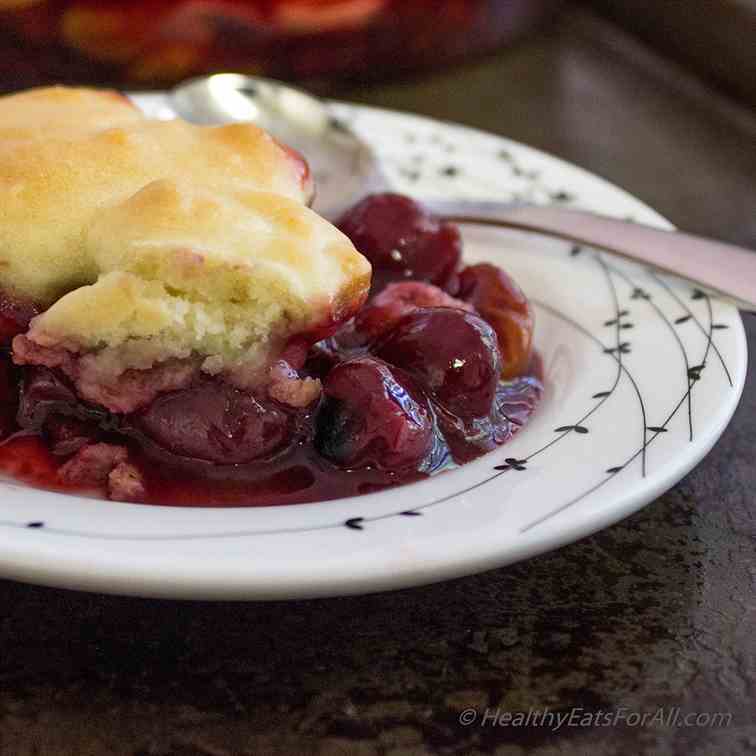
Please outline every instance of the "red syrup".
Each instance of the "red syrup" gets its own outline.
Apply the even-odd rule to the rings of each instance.
[[[129,461],[139,469],[145,479],[146,491],[142,504],[187,507],[254,507],[319,502],[373,492],[423,479],[428,475],[416,472],[400,476],[375,469],[341,470],[320,456],[309,438],[289,450],[277,460],[256,465],[220,466],[193,462],[171,463],[134,441],[114,435],[100,439],[128,446]],[[3,438],[0,432],[0,473],[31,486],[56,492],[106,498],[105,487],[93,488],[61,481],[58,472],[68,458],[54,455],[43,435],[14,430],[13,434]],[[522,427],[534,410],[542,392],[540,359],[536,358],[531,365],[530,376],[501,387],[499,400],[502,412],[512,420],[499,441],[506,442]],[[11,400],[15,405],[16,383],[0,399],[0,408],[6,408]],[[8,358],[0,353],[0,366],[7,366]]]
[[[144,477],[146,488],[143,504],[189,507],[254,507],[317,502],[358,495],[421,479],[426,476],[419,473],[399,477],[374,469],[347,471],[334,468],[321,458],[310,444],[300,444],[276,462],[267,462],[262,465],[244,465],[209,468],[178,464],[170,466],[158,463],[135,442],[127,442],[129,461],[137,467]],[[105,487],[90,487],[64,482],[57,473],[68,458],[54,456],[42,435],[18,433],[0,443],[0,473],[31,486],[57,492],[108,498]],[[124,439],[111,439],[122,445]]]

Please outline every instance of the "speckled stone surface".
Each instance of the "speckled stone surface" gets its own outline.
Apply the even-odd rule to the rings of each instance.
[[[391,594],[290,603],[244,604],[181,603],[88,595],[0,582],[0,752],[3,756],[119,754],[131,756],[226,756],[233,754],[425,755],[688,754],[695,755],[756,753],[756,471],[756,372],[752,367],[741,405],[729,429],[709,457],[675,489],[631,519],[577,544],[512,567],[440,585]],[[571,158],[626,186],[683,226],[756,247],[756,124],[750,114],[720,100],[581,11],[570,11],[561,29],[546,33],[495,59],[428,80],[344,94],[375,104],[411,109],[488,128]],[[492,714],[533,710],[644,713],[677,706],[681,714],[729,712],[728,727],[631,726],[632,719],[612,727],[514,727],[480,723],[488,706]],[[748,318],[749,347],[756,353],[756,318]],[[463,727],[460,713],[474,709],[478,722]]]

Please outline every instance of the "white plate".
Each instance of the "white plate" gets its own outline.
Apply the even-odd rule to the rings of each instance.
[[[711,449],[732,416],[744,384],[747,357],[743,327],[736,309],[591,249],[574,250],[561,242],[493,229],[467,227],[465,259],[496,261],[511,272],[537,305],[537,347],[545,360],[546,396],[532,421],[511,443],[473,463],[422,482],[380,493],[323,503],[260,509],[182,509],[123,504],[62,495],[0,482],[0,575],[25,581],[116,593],[178,597],[262,599],[347,594],[421,584],[498,567],[551,549],[612,524],[650,502],[686,474]],[[536,202],[557,201],[665,226],[664,220],[631,196],[582,170],[518,144],[475,131],[402,114],[339,105],[334,110],[373,141],[398,191],[423,195],[507,198],[517,195]],[[164,102],[154,95],[139,98],[143,108],[165,115]]]

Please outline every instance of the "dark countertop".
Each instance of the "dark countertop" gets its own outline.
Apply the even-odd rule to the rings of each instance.
[[[0,752],[3,756],[117,754],[133,756],[225,756],[229,754],[496,754],[500,756],[575,754],[756,754],[756,519],[755,515],[756,371],[751,368],[741,406],[722,440],[704,462],[668,494],[630,519],[582,542],[515,566],[435,586],[358,598],[257,604],[174,602],[88,595],[0,581]],[[756,119],[582,10],[570,10],[562,25],[496,57],[435,78],[344,93],[359,101],[412,110],[489,129],[566,157],[626,187],[683,227],[756,247]],[[659,707],[679,707],[682,712],[730,712],[729,727],[602,726],[564,729],[461,726],[460,711],[488,706],[511,712],[530,709],[653,712]],[[756,354],[756,318],[747,318],[749,344]]]

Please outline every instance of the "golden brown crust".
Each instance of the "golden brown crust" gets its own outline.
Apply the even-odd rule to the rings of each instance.
[[[280,146],[263,131],[246,123],[211,128],[194,126],[179,120],[166,122],[146,119],[119,95],[51,87],[0,99],[0,142],[0,260],[3,265],[3,284],[45,306],[78,283],[93,280],[97,272],[81,243],[82,235],[102,210],[124,202],[155,180],[170,180],[188,197],[198,189],[220,197],[255,191],[274,192],[301,202],[307,199],[298,170]]]
[[[49,87],[30,90],[0,98],[0,140],[42,138],[46,135],[83,132],[135,123],[145,118],[130,100],[120,93],[112,90],[96,90],[83,88]]]
[[[203,128],[180,121],[149,120],[116,93],[50,88],[0,98],[0,287],[50,308],[33,322],[29,337],[46,346],[56,342],[81,351],[118,348],[128,343],[130,355],[138,351],[140,340],[149,339],[151,356],[158,344],[167,360],[190,352],[215,357],[213,364],[235,365],[267,354],[291,335],[350,315],[362,304],[370,283],[370,266],[344,235],[306,206],[308,188],[303,186],[301,165],[264,131],[247,123]]]

